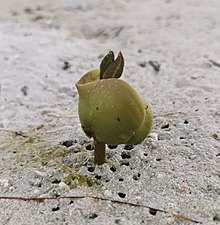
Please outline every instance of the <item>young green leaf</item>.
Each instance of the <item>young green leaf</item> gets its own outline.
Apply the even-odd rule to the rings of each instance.
[[[114,62],[114,55],[113,51],[109,51],[109,53],[105,56],[101,62],[100,67],[100,79],[103,79],[103,76],[105,72],[111,63]]]
[[[120,78],[122,74],[124,65],[124,58],[121,52],[120,51],[115,61],[111,63],[105,71],[103,75],[103,79],[114,78]]]

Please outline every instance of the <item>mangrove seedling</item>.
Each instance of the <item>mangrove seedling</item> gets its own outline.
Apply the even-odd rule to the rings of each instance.
[[[141,143],[150,132],[152,125],[152,112],[149,103],[145,100],[126,82],[119,79],[123,73],[124,63],[124,59],[122,54],[120,51],[116,59],[113,52],[111,51],[102,59],[99,69],[94,69],[85,74],[77,83],[76,85],[79,95],[79,102],[78,109],[81,125],[83,130],[87,136],[94,139],[94,162],[97,164],[103,164],[106,160],[105,144],[115,146],[120,144],[133,145]]]

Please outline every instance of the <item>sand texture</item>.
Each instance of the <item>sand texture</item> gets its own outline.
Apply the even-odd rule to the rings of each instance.
[[[66,0],[0,0],[0,178],[0,225],[70,225],[155,224],[194,224],[199,221],[207,225],[214,225],[220,223],[220,75],[220,0],[214,0],[87,0],[82,1]],[[140,144],[131,149],[122,145],[114,149],[107,149],[108,162],[101,166],[94,166],[92,140],[88,139],[81,129],[77,112],[78,94],[75,85],[82,75],[88,71],[99,66],[100,61],[110,48],[117,54],[121,49],[125,58],[125,68],[121,79],[125,80],[151,103],[154,115],[153,126],[150,136]],[[21,197],[39,197],[84,196],[78,199],[60,199],[36,201],[26,201],[1,198],[6,196]],[[131,202],[163,210],[167,213],[105,200],[104,199]],[[104,198],[103,200],[88,197]]]

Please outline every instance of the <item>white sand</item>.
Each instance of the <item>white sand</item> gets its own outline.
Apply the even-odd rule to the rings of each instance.
[[[8,200],[0,200],[0,224],[15,225],[45,224],[49,225],[88,224],[194,224],[175,219],[170,213],[183,215],[210,225],[220,223],[220,132],[219,127],[220,105],[220,23],[220,0],[161,0],[115,1],[105,0],[83,1],[65,0],[61,1],[31,0],[0,0],[0,183],[0,196],[15,196],[30,197],[90,195],[135,202],[169,211],[152,215],[145,209],[88,199],[74,200],[48,200],[40,203]],[[123,52],[126,64],[122,78],[130,83],[135,89],[149,100],[154,110],[155,117],[152,132],[160,139],[149,138],[129,152],[121,146],[113,150],[107,150],[109,162],[92,171],[92,151],[86,150],[84,144],[89,142],[81,130],[77,113],[78,96],[75,84],[84,73],[93,68],[98,67],[102,57],[110,49]],[[84,175],[93,175],[101,179],[102,187],[81,187],[73,188],[65,187],[64,178],[70,174],[69,169],[84,161],[77,172]],[[13,135],[12,130],[27,132],[33,139]],[[160,65],[160,71],[156,72],[148,61],[157,61]],[[76,141],[69,149],[59,144],[68,140]],[[69,69],[63,70],[65,60],[72,64]],[[118,192],[126,194],[125,198],[119,198]],[[123,160],[125,151],[131,158]],[[60,155],[51,155],[56,151],[61,151]],[[67,167],[62,168],[58,161]],[[51,154],[44,154],[52,149]]]

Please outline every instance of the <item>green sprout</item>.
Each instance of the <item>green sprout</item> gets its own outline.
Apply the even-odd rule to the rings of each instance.
[[[114,54],[111,50],[102,60],[99,69],[95,69],[87,73],[80,79],[76,85],[79,95],[79,104],[78,108],[81,125],[84,132],[87,136],[94,139],[95,150],[94,151],[94,162],[99,165],[106,162],[106,157],[105,144],[115,146],[120,144],[135,145],[142,142],[150,132],[152,125],[152,112],[149,103],[142,98],[129,84],[124,81],[119,79],[123,73],[124,63],[124,59],[122,53],[120,52],[115,60]]]

